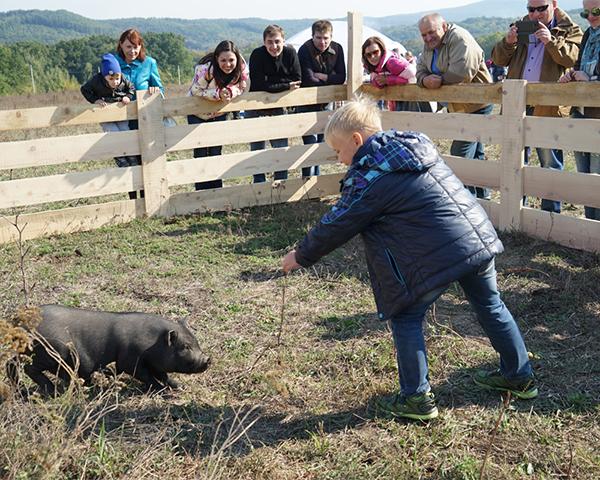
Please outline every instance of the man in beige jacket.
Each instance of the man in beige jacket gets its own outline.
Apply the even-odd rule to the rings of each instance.
[[[495,64],[509,67],[507,79],[523,79],[529,82],[556,82],[566,70],[574,65],[578,57],[579,45],[582,39],[582,31],[565,12],[558,8],[556,0],[528,0],[527,5],[528,15],[522,19],[537,22],[538,26],[536,31],[528,37],[527,43],[518,43],[518,28],[512,24],[504,38],[497,43],[492,52],[492,59]],[[563,154],[561,149],[536,148],[541,167],[559,170],[564,169]],[[528,106],[526,114],[551,117],[562,116],[558,106]],[[541,206],[542,210],[558,213],[561,211],[561,201],[542,199]],[[528,163],[529,150],[528,146],[525,153],[525,163]]]
[[[443,85],[465,83],[492,83],[492,78],[486,66],[483,51],[469,32],[460,27],[446,22],[441,15],[434,13],[422,17],[418,24],[425,47],[417,66],[417,84],[425,88],[432,89],[439,88]],[[451,155],[481,160],[485,160],[484,146],[481,142],[473,141],[454,140],[450,151]],[[449,103],[448,108],[449,112],[467,113],[484,115],[492,113],[492,105],[478,104],[465,104]],[[479,187],[466,187],[479,198],[489,199],[489,190]]]

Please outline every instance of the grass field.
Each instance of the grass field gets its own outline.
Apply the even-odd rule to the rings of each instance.
[[[540,397],[533,401],[514,401],[502,416],[495,439],[490,440],[502,406],[501,396],[478,390],[469,378],[476,369],[493,366],[497,360],[458,289],[453,286],[438,302],[427,326],[432,384],[441,408],[441,417],[427,424],[391,420],[376,410],[375,399],[394,390],[397,384],[393,345],[387,327],[376,319],[360,242],[355,239],[311,269],[283,278],[279,272],[280,257],[329,206],[327,202],[307,202],[212,215],[137,221],[127,225],[80,234],[31,241],[25,265],[33,304],[58,303],[94,309],[147,311],[173,317],[188,316],[195,333],[214,361],[208,372],[195,376],[178,376],[185,388],[154,397],[139,392],[131,379],[106,378],[93,388],[76,389],[57,399],[8,400],[0,405],[0,478],[56,478],[391,479],[477,479],[489,448],[484,479],[591,479],[600,477],[600,406],[600,361],[598,356],[600,305],[600,265],[597,256],[518,236],[503,236],[507,251],[497,261],[500,289],[524,332],[540,384]],[[8,318],[23,301],[16,245],[0,247],[1,314]]]
[[[519,322],[532,357],[541,392],[537,400],[511,402],[506,409],[500,396],[477,389],[470,379],[476,369],[493,367],[498,360],[457,287],[452,286],[428,316],[427,336],[432,383],[442,415],[428,424],[389,419],[375,408],[376,399],[397,389],[394,349],[387,327],[376,318],[360,241],[355,239],[312,268],[283,277],[279,271],[280,258],[330,206],[331,199],[169,219],[147,219],[91,232],[29,241],[23,268],[32,304],[57,303],[93,309],[154,312],[173,318],[186,316],[200,342],[214,360],[208,371],[196,376],[178,375],[182,390],[147,396],[131,378],[102,377],[91,387],[75,386],[60,398],[23,401],[3,389],[5,401],[0,403],[0,478],[13,479],[345,479],[600,479],[600,359],[598,354],[600,309],[600,257],[517,235],[502,235],[507,251],[496,259],[500,286],[505,301]],[[0,246],[0,318],[10,319],[24,300],[18,244]],[[3,172],[1,180],[112,166],[112,159],[99,162]],[[0,133],[0,141],[100,131],[98,125],[73,128]],[[498,160],[499,147],[488,147],[490,160]],[[42,100],[27,99],[22,107],[42,106]],[[569,214],[581,215],[581,207],[566,205]],[[0,108],[14,108],[7,97],[0,99]],[[225,153],[248,147],[235,145],[226,147]],[[168,159],[192,157],[188,150]],[[441,140],[437,145],[446,153],[449,143]],[[58,104],[56,97],[49,97],[46,104]],[[66,95],[63,102],[78,101]],[[566,168],[574,169],[570,156]]]

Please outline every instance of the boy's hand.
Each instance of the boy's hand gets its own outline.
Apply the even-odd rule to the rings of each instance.
[[[123,97],[121,101],[122,101],[122,103],[126,105],[130,103],[131,101],[129,97]]]
[[[284,273],[286,274],[294,270],[301,268],[301,265],[296,262],[295,254],[297,250],[293,249],[284,256],[282,260],[282,268]]]
[[[301,81],[293,81],[289,83],[289,88],[290,90],[294,90],[300,88],[301,84]]]
[[[107,106],[107,104],[104,100],[100,99],[99,99],[94,102],[94,103],[100,107],[103,108]]]

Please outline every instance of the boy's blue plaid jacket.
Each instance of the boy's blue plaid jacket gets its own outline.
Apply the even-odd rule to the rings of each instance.
[[[364,241],[368,267],[380,319],[392,318],[424,294],[448,284],[473,271],[502,251],[503,247],[484,210],[445,163],[428,137],[417,132],[399,132],[392,130],[372,135],[357,152],[342,183],[342,195],[337,203],[306,236],[296,248],[296,261],[306,268],[359,233]]]

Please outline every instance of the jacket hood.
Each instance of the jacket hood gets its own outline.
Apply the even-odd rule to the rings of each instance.
[[[377,133],[368,138],[364,145],[357,151],[353,159],[351,169],[376,171],[380,174],[397,171],[402,172],[421,172],[428,169],[440,160],[436,147],[427,136],[419,132],[405,131],[400,132],[393,129],[391,130]]]
[[[396,56],[394,52],[385,50],[382,54],[377,66],[375,67],[374,71],[378,73],[382,71],[385,65],[392,56]]]

